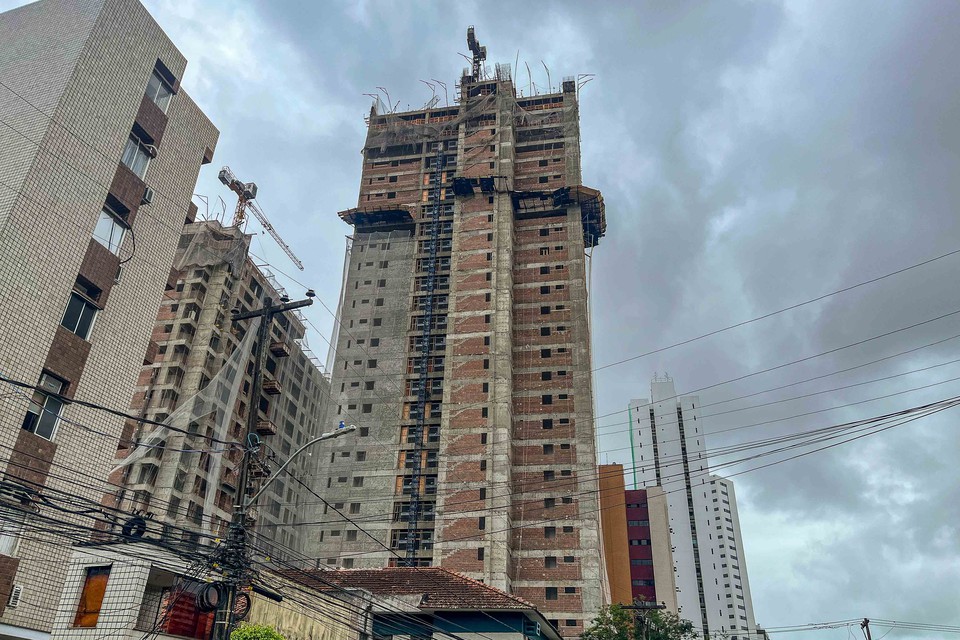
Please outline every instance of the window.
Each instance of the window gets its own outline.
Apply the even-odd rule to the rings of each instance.
[[[542,447],[543,454],[548,455],[553,454],[554,452],[554,445],[552,444],[543,444]]]
[[[94,305],[92,301],[77,291],[73,291],[61,322],[62,326],[78,336],[82,339],[86,340],[90,334],[98,308]]]
[[[147,85],[146,96],[156,103],[162,111],[166,112],[173,93],[172,89],[160,75],[155,69]]]
[[[127,227],[118,214],[105,205],[101,212],[93,234],[94,239],[96,240],[114,254],[118,256]]]
[[[549,527],[544,527],[544,537],[547,539],[552,539],[556,537],[556,527],[552,526],[547,526]]]
[[[66,387],[66,383],[60,379],[42,372],[38,385],[41,389],[34,392],[22,425],[23,429],[49,440],[53,439],[61,412],[64,404],[62,400],[49,394],[62,394]]]
[[[11,556],[15,555],[18,547],[21,533],[24,526],[25,512],[4,511],[0,513],[0,555]]]
[[[577,587],[568,586],[564,588],[564,593],[567,594],[575,594],[577,591]]]
[[[549,569],[557,567],[557,558],[554,556],[546,556],[544,559],[544,564],[545,568]]]
[[[73,627],[96,627],[110,573],[110,566],[100,566],[98,567],[88,567],[82,588]]]
[[[356,477],[354,478],[353,479],[353,487],[362,487],[363,485],[364,478],[362,477]]]
[[[357,531],[355,530],[347,530],[345,539],[348,541],[356,541],[357,539]]]
[[[140,178],[144,178],[150,159],[152,156],[146,145],[135,135],[131,132],[121,158],[121,162]]]
[[[545,600],[558,600],[558,587],[545,587]]]

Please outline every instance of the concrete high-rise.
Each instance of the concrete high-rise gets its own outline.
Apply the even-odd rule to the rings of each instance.
[[[0,637],[43,638],[49,630],[66,569],[69,544],[43,532],[53,523],[92,522],[89,517],[49,509],[36,495],[65,496],[95,504],[100,501],[124,424],[123,418],[66,401],[85,401],[124,410],[131,399],[146,352],[151,359],[150,335],[183,225],[196,213],[190,202],[201,165],[211,160],[219,133],[180,86],[187,61],[140,3],[134,0],[45,0],[0,13],[0,238],[0,373],[38,388],[23,390],[3,383],[4,411],[0,412],[0,484]],[[16,494],[28,504],[9,501]]]
[[[157,422],[168,422],[180,432],[159,426],[142,427],[131,421],[118,453],[121,465],[112,480],[123,487],[112,495],[123,510],[149,512],[167,527],[167,537],[200,540],[199,534],[223,535],[237,501],[239,455],[251,399],[254,332],[230,321],[232,309],[253,310],[286,294],[269,273],[257,267],[247,255],[250,237],[235,226],[225,227],[212,220],[185,225],[153,333],[158,356],[143,368],[130,412]],[[304,322],[293,312],[274,318],[265,364],[266,378],[258,411],[257,432],[263,443],[253,471],[254,479],[268,476],[297,449],[322,431],[321,423],[329,394],[329,383],[306,344]],[[304,485],[284,476],[275,481],[256,504],[256,529],[274,559],[303,553],[302,523],[305,505],[317,502]],[[287,472],[299,477],[307,471],[307,456],[293,459]],[[211,441],[234,442],[238,445],[227,453],[205,452]]]
[[[698,396],[677,396],[673,380],[664,376],[652,379],[650,400],[630,400],[629,411],[633,449],[633,480],[636,488],[661,487],[666,495],[675,570],[679,614],[699,627],[706,637],[728,637],[732,640],[754,638],[757,632],[752,604],[734,491],[732,481],[710,474]]]
[[[453,569],[529,600],[554,620],[565,635],[577,635],[602,602],[605,579],[600,557],[587,290],[588,255],[606,231],[602,195],[581,184],[578,92],[574,79],[564,79],[557,91],[520,97],[506,65],[496,65],[494,74],[483,73],[486,50],[477,43],[471,29],[467,38],[475,60],[459,82],[455,104],[395,114],[376,104],[370,112],[358,206],[339,214],[354,229],[347,256],[332,372],[331,418],[359,425],[357,442],[330,444],[317,473],[325,499],[343,503],[375,541],[329,512],[315,538],[317,562],[330,566],[437,565]]]

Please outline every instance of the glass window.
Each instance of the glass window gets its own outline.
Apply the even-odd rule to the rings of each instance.
[[[121,160],[124,165],[125,165],[139,177],[143,180],[151,156],[145,145],[141,140],[131,133],[126,144]]]
[[[98,310],[96,306],[78,293],[74,291],[71,294],[70,300],[61,323],[61,325],[86,341],[92,328],[96,313]]]
[[[110,573],[110,566],[101,566],[99,567],[88,567],[81,593],[73,626],[78,627],[96,627]]]
[[[168,106],[173,92],[164,79],[155,70],[150,77],[146,91],[146,96],[156,103],[162,111],[166,112]]]
[[[25,516],[26,515],[22,512],[4,510],[0,512],[0,555],[11,556],[15,556],[19,543],[20,537],[23,527]]]
[[[93,234],[94,239],[95,239],[113,253],[118,256],[126,230],[126,226],[118,215],[105,206],[101,212]]]
[[[38,385],[42,389],[34,392],[21,428],[52,441],[64,403],[61,399],[49,394],[62,394],[66,386],[66,382],[43,372]],[[2,542],[0,542],[0,552],[2,552]]]

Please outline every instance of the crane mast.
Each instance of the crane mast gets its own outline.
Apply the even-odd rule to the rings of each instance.
[[[228,166],[224,166],[218,174],[219,180],[236,194],[238,198],[232,225],[241,228],[245,226],[248,211],[258,220],[263,228],[275,241],[300,271],[304,270],[304,266],[284,240],[280,236],[263,212],[254,201],[257,194],[257,186],[254,182],[246,183],[241,182]]]

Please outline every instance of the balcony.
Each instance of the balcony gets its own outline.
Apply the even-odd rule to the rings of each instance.
[[[270,353],[277,358],[289,357],[292,354],[289,346],[286,342],[280,341],[273,341],[269,347]]]
[[[259,420],[256,424],[256,433],[261,436],[272,436],[277,434],[277,427],[272,421],[266,420]]]
[[[282,392],[282,388],[279,382],[275,380],[269,379],[263,382],[262,387],[263,391],[269,395],[278,395]]]

